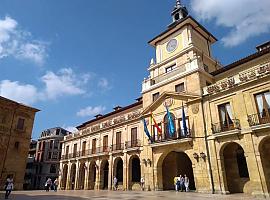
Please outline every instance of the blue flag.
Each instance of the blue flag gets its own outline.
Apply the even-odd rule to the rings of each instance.
[[[188,133],[188,130],[186,122],[186,118],[184,108],[184,106],[182,106],[182,124],[183,128],[182,133],[183,135],[181,136],[187,137]]]
[[[149,141],[150,139],[152,143],[152,139],[147,127],[147,124],[145,119],[142,119],[144,124],[144,131],[146,135],[149,139]]]
[[[175,130],[174,123],[170,112],[169,111],[168,107],[166,107],[167,112],[168,124],[169,135],[172,137],[174,136]]]

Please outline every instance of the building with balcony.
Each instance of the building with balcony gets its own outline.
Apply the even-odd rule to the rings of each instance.
[[[172,12],[173,21],[164,32],[153,38],[148,43],[156,49],[156,59],[152,59],[148,68],[149,77],[143,80],[142,87],[142,97],[135,103],[122,108],[118,106],[114,111],[103,115],[98,115],[93,119],[78,126],[78,132],[65,137],[62,148],[61,171],[61,189],[111,189],[114,175],[119,181],[119,188],[125,190],[139,190],[139,181],[142,176],[145,180],[145,190],[174,190],[173,177],[186,174],[190,180],[190,190],[200,192],[223,193],[245,193],[264,196],[269,196],[270,186],[270,161],[267,156],[270,152],[269,110],[270,106],[270,53],[269,42],[258,46],[257,52],[231,64],[223,66],[212,57],[211,45],[218,40],[193,18],[188,13],[187,9],[178,0]],[[146,127],[151,134],[149,139],[145,133]],[[146,121],[145,126],[142,118]]]
[[[8,99],[0,96],[0,160],[0,185],[2,186],[6,183],[7,176],[13,177],[14,183],[14,187],[17,191],[23,189],[24,180],[27,161],[28,152],[31,139],[33,126],[35,115],[39,110],[25,105]]]
[[[50,178],[54,181],[59,175],[59,164],[61,156],[61,154],[62,146],[61,141],[65,138],[63,137],[71,133],[63,128],[57,127],[56,128],[52,128],[42,131],[41,135],[37,142],[36,154],[34,166],[36,172],[35,173],[35,179],[34,189],[44,189],[44,186],[47,179]]]

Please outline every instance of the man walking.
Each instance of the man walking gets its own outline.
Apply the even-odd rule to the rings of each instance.
[[[5,191],[6,191],[5,195],[5,199],[9,199],[8,198],[11,192],[14,188],[13,183],[13,179],[9,176],[8,175],[7,180],[5,186]]]
[[[180,186],[181,192],[183,192],[185,188],[183,187],[185,187],[184,184],[185,180],[183,176],[180,175]]]
[[[189,179],[186,175],[185,173],[184,178],[185,191],[188,192],[189,190]]]
[[[57,190],[59,183],[58,178],[56,178],[53,185],[54,187],[54,191],[57,192]]]
[[[144,177],[141,177],[140,183],[141,185],[141,190],[144,191],[144,187],[145,183]]]
[[[118,180],[115,175],[113,180],[114,190],[117,190],[118,186]]]

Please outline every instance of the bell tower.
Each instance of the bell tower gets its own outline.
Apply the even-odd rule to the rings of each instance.
[[[183,5],[182,5],[180,0],[177,0],[176,3],[176,5],[175,5],[171,14],[173,21],[168,27],[172,26],[180,20],[181,20],[187,17],[188,16],[188,12],[187,8]]]

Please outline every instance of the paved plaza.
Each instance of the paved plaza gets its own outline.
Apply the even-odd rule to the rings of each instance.
[[[120,191],[60,191],[56,192],[50,191],[51,192],[39,191],[15,191],[11,193],[10,199],[21,200],[72,200],[85,200],[89,199],[94,200],[116,199],[121,200],[138,200],[142,199],[151,200],[177,200],[181,199],[186,200],[197,200],[195,199],[202,200],[210,199],[227,200],[241,200],[262,199],[260,198],[256,198],[249,196],[241,194],[227,195],[214,195],[210,194],[190,193],[185,193],[170,191],[149,192],[131,191],[126,192]],[[0,199],[3,199],[3,191]]]

